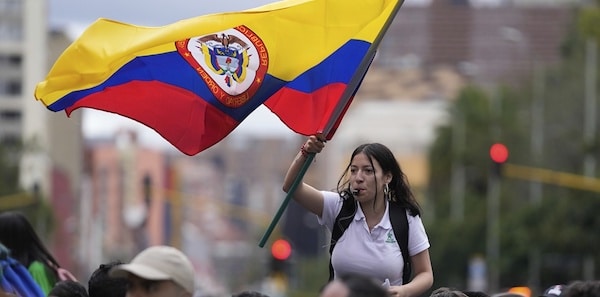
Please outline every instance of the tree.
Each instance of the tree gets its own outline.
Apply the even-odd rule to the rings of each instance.
[[[34,197],[34,194],[26,192],[20,187],[18,182],[19,174],[19,164],[18,162],[21,151],[21,144],[9,143],[5,142],[0,147],[0,212],[10,210],[23,212],[25,216],[29,219],[33,226],[44,226],[45,231],[42,237],[47,236],[54,227],[54,222],[53,211],[47,200],[42,197]],[[30,201],[25,203],[22,201]]]
[[[436,286],[453,286],[461,288],[466,286],[467,267],[470,257],[479,254],[485,255],[486,209],[487,180],[489,172],[488,148],[492,142],[501,141],[510,148],[510,163],[583,175],[583,160],[586,153],[592,153],[600,161],[600,147],[598,139],[592,143],[587,143],[582,136],[585,115],[584,96],[585,43],[590,37],[600,41],[600,14],[597,7],[589,7],[578,11],[562,47],[563,61],[555,67],[546,67],[538,82],[532,80],[518,88],[485,89],[471,85],[462,91],[449,110],[453,122],[459,115],[466,124],[466,145],[463,152],[452,152],[452,125],[440,127],[437,132],[437,138],[430,150],[430,187],[425,205],[434,217],[427,221],[427,228],[432,244],[431,253],[435,274]],[[595,235],[600,228],[600,217],[596,214],[600,203],[599,194],[552,185],[543,185],[541,203],[535,203],[530,196],[530,181],[503,178],[500,199],[500,279],[501,287],[535,284],[538,291],[550,285],[588,277],[583,275],[586,261],[600,263],[600,258],[595,247],[600,246],[600,238]],[[461,223],[450,218],[450,181],[452,162],[460,161],[466,167],[465,216]],[[542,96],[544,103],[544,145],[540,156],[535,156],[531,149],[532,127],[532,101],[535,96]],[[533,85],[541,82],[543,87],[542,94],[534,93]],[[537,250],[539,258],[532,257],[532,250]],[[539,273],[539,281],[534,281],[535,273]],[[600,132],[600,123],[596,122],[596,129]],[[597,279],[600,275],[596,272],[592,277]],[[600,80],[596,79],[596,87],[600,86]]]
[[[4,145],[0,145],[0,197],[18,192],[18,181],[19,171],[18,164],[16,156],[18,151],[17,146]]]

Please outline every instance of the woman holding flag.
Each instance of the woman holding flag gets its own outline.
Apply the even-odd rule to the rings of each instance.
[[[348,273],[362,274],[380,281],[388,290],[391,296],[398,297],[420,296],[433,285],[433,274],[428,250],[430,246],[420,215],[420,208],[411,191],[406,178],[392,152],[384,145],[377,143],[359,145],[354,151],[346,170],[339,179],[336,192],[328,191],[320,191],[300,180],[291,196],[307,210],[317,215],[320,224],[325,226],[332,232],[330,270],[330,280]],[[325,145],[321,136],[310,136],[304,144],[291,165],[284,179],[283,190],[288,193],[309,154],[321,153]],[[395,220],[404,220],[404,227],[397,231]],[[336,228],[343,225],[343,220],[348,223],[337,233]]]

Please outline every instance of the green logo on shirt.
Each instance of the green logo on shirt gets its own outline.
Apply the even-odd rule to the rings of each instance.
[[[393,234],[391,230],[387,232],[387,238],[385,242],[388,243],[396,243],[396,241]]]

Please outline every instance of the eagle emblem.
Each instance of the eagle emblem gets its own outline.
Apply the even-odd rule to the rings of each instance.
[[[245,26],[239,26],[228,30],[175,42],[177,50],[187,62],[191,64],[218,101],[229,107],[239,107],[248,101],[256,92],[263,81],[268,68],[268,53],[266,47],[260,38],[255,33]]]
[[[234,35],[227,35],[222,33],[220,36],[216,34],[214,35],[202,37],[197,40],[198,46],[205,58],[205,62],[214,73],[224,76],[224,80],[227,86],[231,86],[232,80],[238,83],[245,79],[249,56],[247,51],[248,47],[246,43],[238,37]]]

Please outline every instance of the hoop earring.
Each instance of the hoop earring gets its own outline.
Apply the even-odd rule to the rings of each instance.
[[[386,182],[386,184],[384,184],[383,190],[384,198],[389,201],[390,201],[390,191],[389,186]]]

